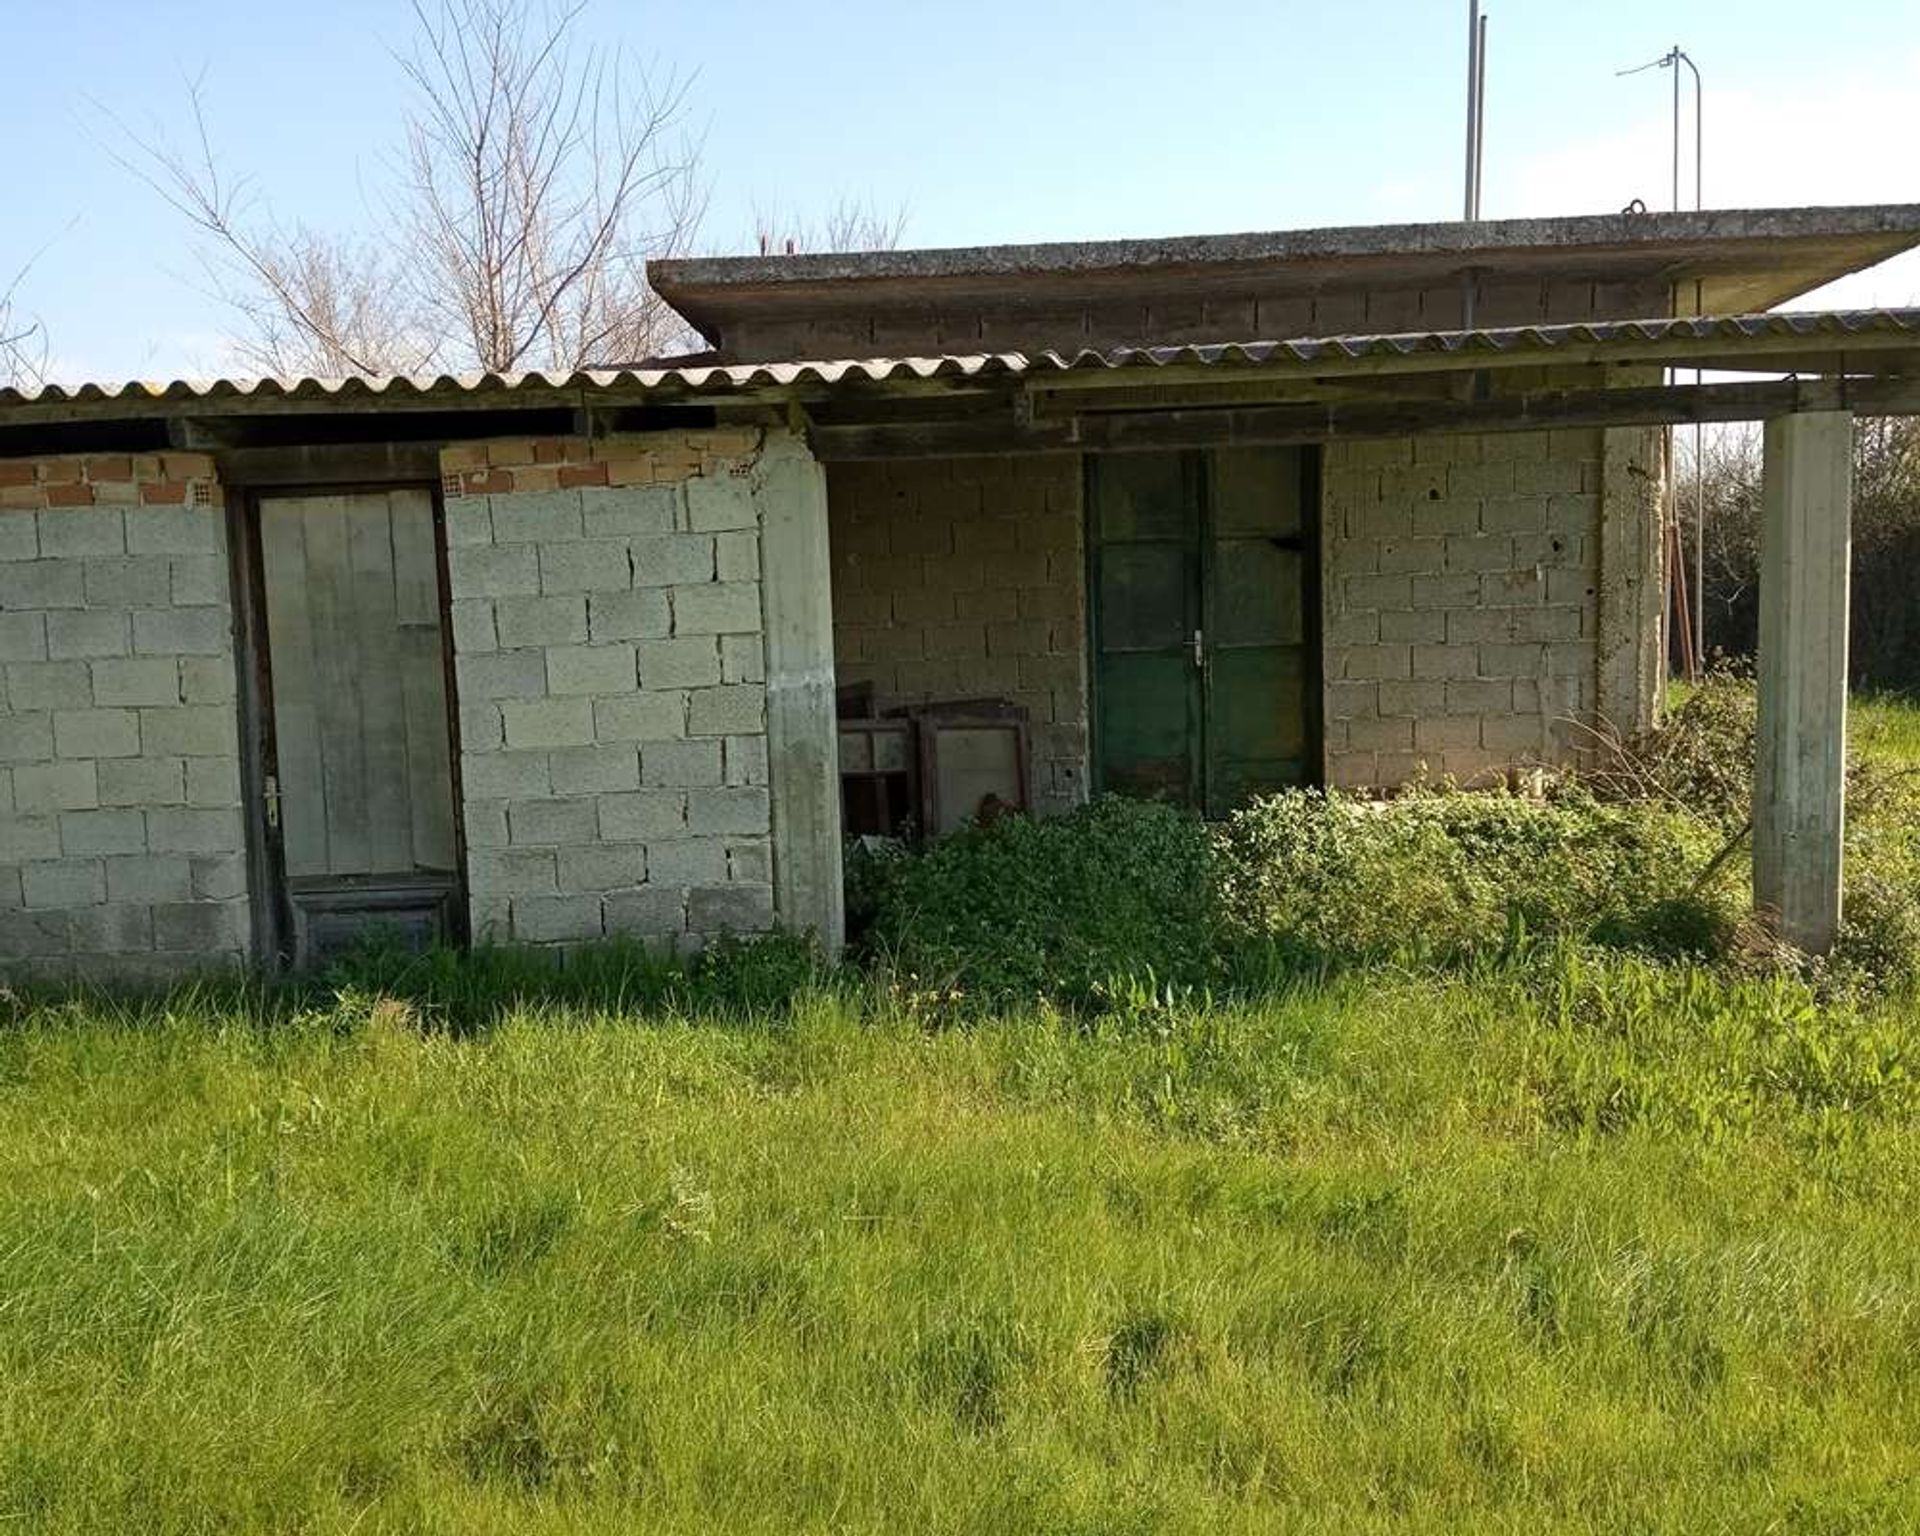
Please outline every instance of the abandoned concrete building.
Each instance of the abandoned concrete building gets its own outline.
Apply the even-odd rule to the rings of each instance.
[[[656,263],[651,280],[713,351],[589,374],[0,389],[0,969],[136,977],[216,964],[300,965],[383,923],[444,940],[566,946],[622,934],[675,945],[782,924],[839,939],[843,829],[951,825],[996,800],[1047,814],[1106,791],[1163,795],[1217,814],[1255,792],[1303,783],[1386,789],[1420,774],[1486,783],[1517,765],[1578,760],[1604,732],[1649,721],[1662,684],[1663,480],[1672,422],[1766,421],[1761,770],[1756,800],[1756,897],[1793,941],[1819,949],[1838,920],[1851,414],[1920,410],[1920,311],[1767,313],[1920,241],[1920,206],[1603,216],[1112,243]]]

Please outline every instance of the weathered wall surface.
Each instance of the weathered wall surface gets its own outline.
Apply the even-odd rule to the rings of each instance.
[[[1040,298],[1018,305],[920,291],[910,306],[865,305],[826,309],[817,299],[787,315],[773,311],[728,325],[720,343],[729,360],[895,356],[931,353],[1158,345],[1453,329],[1466,325],[1511,326],[1667,314],[1671,300],[1665,284],[1618,284],[1569,279],[1511,280],[1476,284],[1470,321],[1461,282],[1419,286],[1357,282],[1349,272],[1302,293],[1298,278],[1201,282],[1190,275],[1149,296]]]
[[[881,708],[946,699],[1002,696],[1026,708],[1030,722],[1032,792],[1037,810],[1050,813],[1080,803],[1087,794],[1086,620],[1080,461],[1073,455],[914,460],[829,465],[828,484],[836,670],[840,683],[871,682]]]
[[[457,445],[442,454],[472,931],[476,940],[562,945],[627,934],[689,947],[718,932],[765,930],[773,921],[760,535],[761,434],[743,429],[592,439],[511,440]]]
[[[249,950],[235,703],[236,681],[223,506],[210,459],[193,453],[0,460],[0,664],[4,665],[4,709],[0,711],[0,969],[137,978],[242,961]]]
[[[1324,452],[1322,535],[1327,777],[1336,786],[1387,786],[1421,774],[1484,782],[1515,762],[1564,762],[1587,746],[1596,693],[1603,434],[1598,429],[1333,443]]]

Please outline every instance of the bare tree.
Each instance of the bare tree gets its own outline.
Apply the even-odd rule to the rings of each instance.
[[[45,382],[48,351],[44,327],[21,312],[16,299],[30,264],[18,272],[0,292],[0,386],[37,387]]]
[[[582,3],[554,6],[545,0],[412,0],[417,38],[396,60],[412,98],[380,223],[394,233],[380,246],[278,224],[247,182],[224,175],[209,134],[200,88],[190,89],[197,146],[189,153],[134,137],[126,162],[194,225],[206,241],[215,290],[244,321],[236,345],[249,363],[275,373],[376,374],[433,368],[562,369],[636,360],[681,342],[685,332],[644,282],[645,260],[686,250],[702,213],[696,146],[679,130],[686,84],[672,76],[660,83],[619,57],[572,46]]]

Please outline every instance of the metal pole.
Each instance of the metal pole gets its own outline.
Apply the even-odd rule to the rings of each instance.
[[[1477,221],[1481,216],[1483,185],[1483,167],[1485,136],[1486,71],[1487,55],[1487,17],[1482,13],[1478,24],[1475,93],[1476,124],[1474,136],[1473,195],[1473,219]]]
[[[1480,0],[1469,0],[1466,130],[1463,219],[1471,222],[1476,216],[1477,191],[1476,174],[1478,150],[1478,100],[1480,28]]]
[[[1705,578],[1706,526],[1702,425],[1696,421],[1693,427],[1695,470],[1695,533],[1693,599],[1695,634],[1694,652],[1697,665],[1705,667]],[[1703,98],[1700,72],[1690,56],[1676,45],[1674,52],[1678,61],[1685,63],[1692,74],[1696,109],[1696,159],[1695,204],[1696,212],[1703,210]],[[1700,283],[1696,281],[1696,315],[1701,310]],[[1696,368],[1696,387],[1702,382],[1703,371]],[[1675,77],[1677,87],[1679,70],[1676,66]]]

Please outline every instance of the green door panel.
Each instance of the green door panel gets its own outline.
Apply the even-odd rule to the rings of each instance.
[[[1090,616],[1096,785],[1103,790],[1173,799],[1220,816],[1253,795],[1311,781],[1318,756],[1311,725],[1317,703],[1311,610],[1309,456],[1300,449],[1235,449],[1206,452],[1132,453],[1091,458],[1087,465]]]

